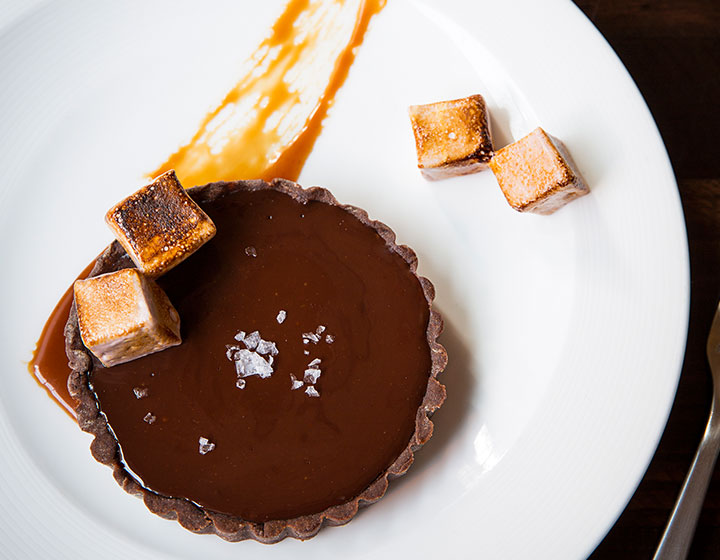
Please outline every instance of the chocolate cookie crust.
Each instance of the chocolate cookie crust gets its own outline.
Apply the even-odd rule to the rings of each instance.
[[[313,537],[323,525],[339,525],[348,522],[355,514],[360,506],[376,501],[385,493],[389,479],[405,474],[413,460],[414,452],[431,437],[433,426],[428,417],[442,404],[445,397],[444,387],[436,381],[436,376],[444,369],[447,359],[444,349],[435,341],[442,328],[441,316],[430,309],[434,294],[432,284],[422,277],[418,277],[429,311],[426,339],[430,354],[431,364],[424,396],[415,416],[415,430],[406,447],[385,471],[360,493],[341,504],[329,507],[320,512],[286,519],[274,519],[263,522],[254,522],[201,507],[187,499],[167,497],[142,487],[124,466],[119,445],[108,425],[105,415],[100,412],[96,395],[90,386],[87,372],[98,366],[83,346],[78,334],[75,313],[71,312],[66,329],[66,346],[73,371],[69,381],[70,392],[79,402],[77,410],[79,426],[96,437],[90,448],[96,459],[112,468],[117,482],[130,493],[141,496],[149,509],[162,517],[176,519],[187,529],[201,533],[214,533],[227,540],[234,541],[250,538],[267,543],[277,542],[287,536],[303,539]],[[363,224],[375,230],[384,241],[388,249],[401,257],[414,275],[417,264],[416,256],[411,249],[396,244],[394,233],[382,223],[371,221],[364,211],[350,206],[340,206],[327,190],[315,187],[305,190],[288,181],[276,180],[269,184],[259,181],[212,184],[188,190],[189,194],[202,206],[237,191],[273,190],[287,195],[303,205],[314,201],[340,207]],[[113,243],[98,260],[92,274],[96,275],[133,265],[117,243]]]

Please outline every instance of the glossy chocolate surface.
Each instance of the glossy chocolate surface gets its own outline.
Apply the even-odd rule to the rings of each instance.
[[[183,345],[108,369],[94,368],[89,380],[119,442],[126,465],[150,489],[167,496],[185,497],[209,509],[259,522],[311,514],[352,499],[383,473],[406,447],[415,429],[416,414],[427,387],[432,363],[427,338],[429,307],[420,283],[405,261],[390,249],[376,231],[341,208],[315,200],[303,205],[280,191],[240,191],[202,206],[217,226],[217,236],[191,258],[158,280],[181,315]],[[235,366],[226,355],[226,345],[238,344],[233,337],[239,331],[255,331],[278,346],[271,378],[247,377],[245,389],[237,389]],[[315,385],[320,397],[310,397],[302,390],[291,390],[291,374],[301,379],[311,360],[320,358],[322,374]],[[303,333],[313,332],[321,325],[326,329],[318,343],[303,343]],[[202,436],[216,445],[212,451],[201,455],[198,442]],[[282,309],[288,314],[281,324],[276,318]],[[138,399],[135,389],[146,394]]]

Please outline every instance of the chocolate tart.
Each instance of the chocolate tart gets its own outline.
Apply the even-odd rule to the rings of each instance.
[[[375,502],[385,494],[390,479],[403,475],[414,461],[414,452],[432,436],[431,416],[445,400],[445,388],[435,379],[448,362],[445,350],[436,340],[442,329],[442,317],[431,308],[435,290],[429,280],[416,275],[417,257],[409,247],[396,244],[393,231],[354,206],[340,205],[328,190],[317,187],[304,189],[287,180],[212,183],[187,190],[217,225],[218,235],[190,259],[158,280],[181,315],[183,345],[106,369],[81,343],[74,306],[65,327],[66,349],[72,371],[67,387],[76,400],[79,427],[95,436],[90,448],[96,460],[111,467],[117,482],[129,493],[141,497],[149,510],[196,533],[213,533],[229,541],[250,539],[273,544],[287,537],[309,539],[325,526],[346,524],[362,506]],[[273,374],[268,377],[253,376],[242,380],[230,360],[238,332],[257,332],[277,345]],[[114,241],[96,261],[91,276],[134,266],[119,244]],[[306,377],[302,388],[303,369],[318,363],[323,375]]]

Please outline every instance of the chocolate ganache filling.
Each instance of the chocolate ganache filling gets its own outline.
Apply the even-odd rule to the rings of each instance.
[[[429,282],[419,278],[393,242],[391,247],[379,231],[343,207],[322,200],[302,199],[260,182],[248,182],[200,204],[217,226],[217,236],[193,256],[158,280],[182,317],[182,345],[107,369],[94,359],[86,380],[118,443],[123,465],[147,488],[160,495],[185,498],[206,509],[256,523],[307,516],[347,502],[364,491],[413,444],[424,439],[416,435],[417,418],[431,389],[443,395],[424,411],[425,417],[444,399],[444,389],[433,378],[444,365],[444,350],[430,338],[429,323],[441,321],[430,309]],[[111,267],[132,266],[128,258],[116,247],[120,255]],[[244,375],[262,358],[262,375]],[[433,352],[443,354],[438,363]]]

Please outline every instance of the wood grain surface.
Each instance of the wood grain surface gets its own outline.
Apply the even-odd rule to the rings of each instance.
[[[707,334],[720,294],[720,0],[575,0],[576,5],[587,15],[609,42],[631,74],[652,111],[667,148],[678,182],[687,227],[691,267],[691,302],[689,332],[684,364],[676,398],[664,435],[646,474],[622,515],[591,556],[591,560],[652,558],[707,422],[712,389],[705,351]],[[720,466],[716,466],[689,558],[720,560]]]

